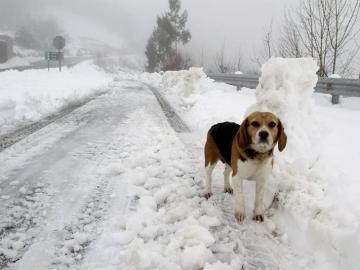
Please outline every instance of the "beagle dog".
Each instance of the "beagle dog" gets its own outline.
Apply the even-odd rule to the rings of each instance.
[[[283,151],[286,145],[287,139],[283,126],[279,118],[272,113],[268,112],[254,112],[247,117],[240,125],[230,122],[219,123],[212,126],[208,132],[207,139],[204,150],[205,156],[206,179],[204,196],[208,199],[212,196],[212,173],[216,163],[220,160],[226,165],[224,173],[224,192],[231,193],[234,191],[235,201],[235,218],[241,223],[245,218],[245,209],[243,191],[243,179],[256,181],[256,193],[254,213],[253,219],[260,222],[264,221],[262,206],[265,182],[270,174],[273,166],[273,150],[277,142],[279,151]],[[230,185],[229,177],[232,171],[232,185]]]

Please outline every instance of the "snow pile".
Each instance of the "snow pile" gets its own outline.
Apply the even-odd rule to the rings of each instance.
[[[107,90],[107,84],[112,80],[111,76],[98,69],[89,62],[85,62],[70,68],[63,68],[61,73],[54,69],[49,72],[45,69],[41,70],[28,70],[20,72],[15,70],[6,71],[0,73],[0,133],[4,133],[30,121],[36,121],[74,102],[79,102],[92,95],[98,94]]]
[[[138,71],[134,70],[130,71],[128,69],[125,73],[124,71],[119,71],[114,80],[117,81],[122,81],[126,80],[135,81],[139,81],[143,83],[148,84],[159,86],[161,84],[162,76],[160,73],[151,73],[145,72],[141,73]]]
[[[3,63],[0,64],[0,69],[12,68],[13,67],[26,66],[30,65],[30,63],[29,59],[20,57],[19,56],[15,56],[8,60],[7,62]]]
[[[324,269],[330,269],[337,263],[343,265],[352,255],[352,251],[346,248],[344,244],[349,237],[354,237],[359,228],[359,222],[354,214],[346,209],[341,209],[336,203],[341,193],[334,197],[327,194],[329,182],[335,182],[334,177],[337,171],[328,168],[327,164],[320,157],[320,139],[323,139],[324,128],[316,115],[313,97],[314,88],[317,81],[316,72],[318,68],[314,60],[309,58],[295,59],[272,58],[262,66],[262,72],[256,92],[256,104],[249,108],[247,112],[258,111],[271,111],[280,117],[288,137],[288,143],[284,153],[279,154],[276,160],[272,184],[280,191],[279,195],[281,207],[275,214],[274,219],[283,232],[297,248],[319,260],[327,260],[323,264]],[[354,243],[354,248],[358,249],[360,242]],[[297,229],[293,228],[296,223]]]
[[[165,72],[162,78],[162,86],[163,88],[176,94],[183,97],[188,97],[192,94],[201,94],[206,90],[210,91],[214,89],[213,87],[209,89],[204,89],[203,85],[209,86],[213,86],[213,84],[209,84],[209,82],[213,82],[213,80],[207,77],[202,68],[197,68],[193,67],[188,70],[176,71],[169,71]]]
[[[202,68],[191,68],[188,70],[176,71],[169,71],[164,73],[161,80],[158,85],[159,87],[187,122],[193,129],[201,129],[205,134],[209,126],[216,122],[228,120],[234,121],[241,120],[243,113],[236,115],[233,114],[233,108],[222,104],[234,103],[240,110],[246,108],[241,105],[244,103],[244,98],[240,97],[236,92],[236,87],[221,83],[216,83],[211,79],[207,77]],[[217,114],[210,113],[217,110]],[[252,96],[249,99],[254,100]],[[211,103],[211,107],[207,106]],[[222,102],[217,101],[222,100]]]
[[[250,107],[249,111],[270,111],[279,116],[283,123],[288,137],[288,144],[286,150],[276,159],[273,183],[280,191],[279,196],[281,204],[280,211],[276,212],[274,219],[283,232],[288,235],[290,241],[302,251],[322,262],[322,269],[331,269],[337,264],[344,266],[348,264],[353,265],[352,259],[354,255],[352,249],[358,249],[360,245],[359,238],[355,241],[359,228],[359,218],[350,210],[342,207],[337,203],[338,198],[342,196],[341,192],[330,195],[328,186],[331,182],[336,184],[336,177],[337,173],[335,169],[330,169],[327,163],[320,156],[320,139],[324,139],[325,130],[317,117],[312,96],[317,80],[316,71],[318,65],[311,59],[292,59],[272,58],[262,68],[262,75],[256,91],[256,104]],[[349,249],[346,243],[350,237],[354,239],[353,246]],[[293,228],[296,223],[297,229]]]
[[[272,112],[280,118],[284,126],[289,139],[287,145],[286,156],[290,159],[295,159],[301,162],[305,160],[312,161],[317,157],[314,148],[316,145],[316,141],[320,136],[319,124],[314,109],[314,101],[312,97],[317,81],[317,77],[316,72],[318,69],[316,62],[310,58],[291,59],[277,58],[272,58],[263,65],[261,70],[262,74],[259,80],[259,84],[256,90],[256,104],[247,110],[249,113],[255,111],[268,111]]]
[[[38,52],[34,50],[28,49],[27,49],[14,45],[13,49],[14,51],[14,57],[10,58],[7,62],[3,63],[0,63],[0,69],[4,69],[17,67],[22,66],[28,66],[32,64],[34,62],[42,60],[44,56],[43,57],[43,52]]]

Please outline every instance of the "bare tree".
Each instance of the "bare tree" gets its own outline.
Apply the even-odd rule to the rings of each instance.
[[[241,53],[241,51],[240,48],[237,54],[237,56],[234,63],[234,70],[237,71],[241,71],[243,68],[243,59]]]
[[[298,26],[294,20],[288,12],[285,12],[285,14],[281,32],[280,35],[278,47],[278,54],[282,57],[291,57],[298,58],[303,56],[304,55],[300,37],[299,33],[299,29]]]
[[[298,14],[300,21],[299,26],[303,33],[300,35],[303,44],[308,54],[317,59],[319,63],[319,68],[318,75],[322,77],[327,76],[328,70],[328,66],[327,60],[330,53],[330,44],[329,35],[327,29],[327,21],[330,14],[330,8],[328,0],[307,0],[303,1]]]
[[[305,55],[310,56],[318,60],[319,68],[318,75],[322,77],[332,73],[340,72],[343,75],[349,72],[353,60],[360,50],[359,46],[354,41],[354,37],[359,34],[359,30],[355,28],[359,20],[360,4],[360,0],[303,0],[299,9],[292,18],[290,14],[285,14],[285,18],[279,45],[279,54],[283,56],[299,57]]]
[[[216,69],[221,73],[225,73],[230,72],[231,68],[232,65],[226,62],[225,57],[225,49],[226,45],[225,40],[222,45],[220,50],[217,54],[216,52],[215,58],[214,60]]]
[[[265,30],[265,35],[263,41],[263,46],[262,51],[256,53],[256,56],[252,57],[251,61],[260,67],[261,65],[273,56],[274,56],[273,39],[273,19],[272,19],[268,29]]]
[[[273,50],[272,49],[272,44],[273,26],[273,19],[272,19],[268,30],[265,35],[265,37],[263,41],[266,55],[267,59],[271,58]]]
[[[204,48],[202,48],[199,53],[198,64],[200,67],[205,67],[205,55]]]
[[[360,4],[360,0],[351,1],[347,0],[327,0],[329,9],[328,14],[329,12],[326,22],[327,31],[329,36],[330,45],[332,49],[332,73],[336,73],[336,70],[338,62],[338,58],[342,56],[347,47],[349,43],[359,32],[360,30],[354,31],[359,17]],[[350,54],[351,57],[355,56]],[[356,50],[356,54],[359,49]],[[353,50],[352,54],[355,52]]]

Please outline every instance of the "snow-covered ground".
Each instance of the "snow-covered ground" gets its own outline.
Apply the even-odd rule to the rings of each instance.
[[[14,56],[4,63],[0,63],[0,69],[15,68],[15,67],[28,66],[35,62],[40,61],[38,60],[43,60],[44,58],[43,52],[39,52],[34,50],[28,49],[23,48],[16,45],[13,46]],[[14,33],[12,33],[8,36],[13,37]],[[0,32],[4,32],[2,31],[0,30]]]
[[[284,154],[278,154],[270,191],[280,190],[280,207],[270,221],[276,234],[280,235],[280,239],[294,248],[304,259],[304,266],[314,265],[316,269],[358,269],[359,265],[356,259],[356,251],[360,246],[360,209],[359,205],[360,187],[356,163],[360,164],[360,145],[358,141],[360,130],[357,124],[360,114],[360,98],[342,98],[341,105],[332,105],[328,95],[312,94],[312,87],[316,80],[315,72],[316,67],[306,61],[299,64],[275,60],[266,64],[262,70],[261,87],[258,88],[255,96],[254,90],[244,88],[238,93],[234,87],[218,83],[213,83],[200,69],[178,72],[166,72],[162,78],[154,77],[154,81],[163,87],[163,91],[192,129],[198,138],[199,146],[203,145],[208,128],[215,123],[223,121],[234,121],[240,123],[245,115],[250,111],[257,110],[273,111],[283,119],[289,137],[288,146]],[[222,178],[219,172],[218,182],[221,186]]]
[[[244,89],[238,92],[234,87],[212,81],[199,69],[161,74],[118,74],[113,82],[108,85],[109,91],[0,153],[0,268],[13,269],[195,269],[215,270],[239,269],[351,269],[360,269],[356,254],[360,247],[360,208],[358,203],[360,192],[356,167],[360,160],[359,128],[356,124],[360,116],[360,99],[344,97],[339,105],[331,105],[329,96],[312,93],[312,87],[316,80],[314,63],[310,59],[294,60],[275,59],[264,65],[260,88],[256,90]],[[266,209],[272,200],[274,192],[279,192],[279,206],[268,210],[265,223],[257,223],[247,218],[243,224],[238,224],[233,217],[233,201],[230,195],[222,193],[222,170],[219,166],[215,171],[214,196],[209,200],[199,196],[203,189],[203,147],[207,130],[215,122],[226,121],[240,122],[249,111],[268,108],[280,116],[285,126],[289,143],[284,153],[277,153],[273,175],[269,182],[265,203]],[[175,132],[167,120],[174,112],[163,111],[147,84],[151,84],[161,92],[189,127],[191,132]],[[251,182],[245,184],[248,218],[252,210],[254,187]]]
[[[18,127],[43,118],[50,114],[55,112],[72,103],[78,102],[90,96],[99,94],[109,89],[108,84],[114,78],[88,61],[79,64],[71,68],[64,67],[60,73],[57,69],[50,69],[50,73],[45,69],[20,71],[12,70],[0,73],[0,135],[10,131]]]
[[[0,65],[0,69],[4,69],[16,67],[22,66],[26,66],[30,65],[30,63],[29,59],[16,56],[12,58],[5,63],[1,63]]]

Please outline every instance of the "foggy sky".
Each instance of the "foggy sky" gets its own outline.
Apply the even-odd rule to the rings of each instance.
[[[156,22],[156,16],[163,13],[168,7],[168,0],[50,0],[0,0],[0,24],[22,25],[28,17],[36,17],[56,16],[59,22],[66,25],[65,30],[75,33],[102,37],[101,32],[107,32],[107,36],[113,35],[122,41],[121,47],[142,55],[148,38]],[[230,57],[236,54],[240,51],[244,58],[249,58],[260,50],[262,46],[262,41],[271,21],[273,20],[275,30],[280,22],[285,8],[298,2],[297,0],[182,0],[182,8],[188,10],[188,27],[192,34],[192,41],[185,47],[195,60],[199,60],[202,52],[208,62],[213,61],[214,55],[225,41],[227,51]]]
[[[205,59],[205,64],[211,66],[214,61],[215,54],[220,50],[221,46],[225,43],[226,49],[229,58],[241,52],[245,62],[250,62],[249,58],[258,53],[262,48],[262,41],[264,37],[264,33],[267,31],[272,20],[274,21],[274,29],[281,22],[285,8],[289,8],[299,0],[191,0],[182,0],[182,8],[187,10],[188,14],[188,27],[192,34],[192,38],[186,49],[197,63],[200,63],[202,53]],[[134,32],[129,36],[133,36],[135,41],[132,45],[140,52],[144,51],[144,46],[156,22],[156,16],[168,9],[168,0],[136,0],[134,1],[117,1],[118,5],[132,17],[133,21],[131,29]]]

